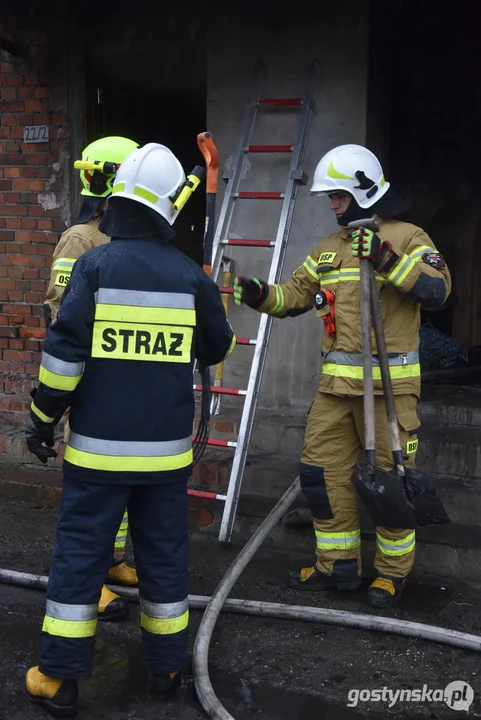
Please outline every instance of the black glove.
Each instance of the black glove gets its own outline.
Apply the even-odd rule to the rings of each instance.
[[[57,458],[57,452],[52,449],[54,444],[54,423],[46,423],[32,413],[26,429],[26,439],[28,448],[42,463],[46,464],[49,458]]]
[[[267,297],[269,290],[268,284],[255,278],[249,278],[241,276],[236,276],[233,287],[234,291],[234,301],[236,305],[246,304],[252,308],[256,308],[262,304]]]

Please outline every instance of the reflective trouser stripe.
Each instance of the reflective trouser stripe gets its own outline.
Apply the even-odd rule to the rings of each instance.
[[[188,627],[189,619],[189,613],[188,598],[180,602],[174,603],[153,603],[140,598],[141,612],[141,627],[145,630],[153,634],[162,635],[174,634],[180,632]]]
[[[407,537],[399,540],[388,539],[377,533],[377,545],[380,552],[385,555],[394,556],[399,556],[407,554],[413,551],[415,547],[415,531],[412,531]]]
[[[126,544],[127,538],[127,533],[129,521],[128,518],[128,511],[125,511],[115,542],[115,548],[124,548]]]
[[[71,431],[68,445],[65,452],[65,460],[73,464],[91,469],[126,472],[138,471],[143,472],[150,472],[180,469],[186,467],[192,463],[192,441],[191,436],[177,440],[153,442],[115,441],[87,437]]]
[[[59,603],[51,600],[47,600],[46,607],[46,613],[43,622],[42,631],[51,635],[68,638],[79,638],[90,637],[95,635],[97,623],[98,605],[74,605]]]
[[[361,542],[360,529],[354,531],[340,532],[326,532],[315,530],[317,545],[318,550],[347,550],[359,547]]]
[[[353,366],[363,366],[363,354],[334,351],[328,353],[325,358],[325,362]],[[419,363],[419,353],[416,351],[412,351],[405,353],[400,353],[393,357],[388,357],[389,366],[404,366]],[[377,356],[372,356],[372,362],[374,366],[379,366],[379,360]]]

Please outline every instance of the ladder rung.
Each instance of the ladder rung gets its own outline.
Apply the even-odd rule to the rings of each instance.
[[[200,498],[220,500],[225,502],[228,496],[206,491],[201,491],[190,489],[187,490],[187,495]]]
[[[297,107],[301,106],[302,102],[302,98],[267,98],[263,99],[259,99],[259,105],[267,105],[283,107]]]
[[[284,193],[276,192],[268,192],[246,191],[241,191],[243,192],[234,193],[233,197],[245,199],[284,199]]]
[[[239,345],[256,345],[257,341],[255,338],[237,338],[236,340],[236,344]]]
[[[232,388],[228,388],[219,386],[211,386],[210,389],[212,393],[216,394],[233,395],[238,396],[236,395],[244,396],[248,393],[246,390],[241,390]],[[198,385],[193,385],[193,389],[197,391],[202,391],[202,385]]]
[[[220,293],[223,294],[232,294],[233,292],[233,288],[231,287],[219,287]]]
[[[240,246],[251,247],[274,247],[276,242],[267,240],[244,239],[240,239],[228,238],[229,239],[222,240],[221,243],[223,245]]]
[[[206,443],[199,443],[204,444],[211,446],[229,448],[237,448],[237,442],[217,439],[209,438]],[[195,436],[192,436],[192,441],[195,441]]]
[[[290,145],[248,145],[248,151],[252,153],[277,152],[292,152],[294,146]]]

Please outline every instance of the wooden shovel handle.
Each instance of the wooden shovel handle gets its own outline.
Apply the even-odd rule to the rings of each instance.
[[[360,300],[363,367],[364,401],[364,430],[366,455],[369,473],[374,475],[375,459],[375,415],[372,364],[371,319],[371,293],[370,276],[371,262],[367,260],[360,260]]]

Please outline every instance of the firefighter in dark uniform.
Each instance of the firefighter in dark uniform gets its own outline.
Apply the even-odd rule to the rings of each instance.
[[[300,467],[301,484],[312,514],[316,541],[316,564],[290,574],[289,587],[301,590],[356,590],[361,582],[361,539],[358,506],[352,479],[354,468],[361,455],[364,438],[363,415],[363,367],[359,289],[360,258],[367,258],[374,266],[381,298],[391,376],[406,466],[414,467],[418,443],[417,434],[420,424],[416,408],[420,393],[419,334],[421,305],[433,309],[439,308],[449,296],[452,281],[446,264],[430,238],[421,228],[395,219],[407,210],[407,205],[386,181],[379,161],[366,147],[345,144],[328,152],[320,161],[315,171],[311,194],[329,195],[340,229],[320,241],[286,283],[271,285],[253,278],[238,277],[234,284],[234,300],[279,318],[297,315],[316,307],[316,313],[323,321],[322,355],[323,361],[318,391],[309,412]],[[367,592],[370,606],[381,608],[390,607],[399,601],[404,583],[413,566],[415,551],[415,531],[411,528],[390,528],[376,527],[375,578]],[[387,470],[392,468],[392,455],[378,358],[373,356],[377,453],[378,467]],[[363,228],[350,233],[348,223],[373,216],[379,220],[379,233]]]
[[[99,230],[112,237],[111,242],[82,254],[75,265],[55,323],[46,332],[39,378],[40,384],[32,404],[27,440],[30,450],[40,458],[53,457],[53,428],[69,406],[71,430],[63,467],[63,494],[49,578],[46,609],[40,643],[40,664],[28,670],[26,682],[29,700],[42,704],[51,714],[74,715],[77,705],[77,680],[90,676],[93,657],[99,596],[111,559],[111,550],[124,510],[128,508],[139,586],[143,643],[153,693],[160,695],[171,692],[179,682],[188,651],[188,579],[187,481],[192,467],[192,433],[194,417],[193,376],[194,358],[207,367],[223,361],[235,347],[236,338],[227,320],[218,287],[198,265],[168,244],[178,211],[173,206],[181,190],[190,186],[179,161],[165,145],[149,144],[129,155],[120,168]]]

